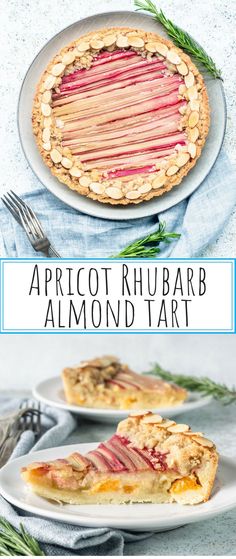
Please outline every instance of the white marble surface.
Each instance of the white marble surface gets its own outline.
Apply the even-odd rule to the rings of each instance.
[[[0,192],[13,188],[20,193],[25,188],[26,184],[29,189],[33,189],[37,180],[28,166],[20,147],[16,124],[16,115],[17,101],[20,87],[25,74],[33,58],[50,38],[64,27],[83,17],[99,12],[120,9],[133,9],[133,0],[101,0],[96,6],[93,0],[54,0],[49,1],[7,0],[1,15],[2,65],[2,74],[4,78],[0,85],[1,99],[0,132],[3,139],[1,150],[1,171]],[[176,0],[169,0],[165,3],[163,0],[157,3],[166,13],[173,20],[194,35],[222,69],[228,108],[228,120],[227,131],[224,146],[231,160],[235,162],[236,146],[235,123],[236,119],[235,84],[235,44],[233,40],[235,29],[234,15],[235,11],[235,0],[211,0],[205,1],[191,0],[191,10],[189,0],[178,0],[178,11]],[[218,240],[206,250],[203,256],[210,257],[226,257],[235,256],[236,230],[236,210]]]

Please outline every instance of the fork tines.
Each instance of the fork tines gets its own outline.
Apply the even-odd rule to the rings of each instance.
[[[39,220],[34,212],[16,193],[11,190],[7,193],[3,195],[2,200],[6,207],[10,212],[14,218],[23,228],[31,244],[35,251],[43,252],[47,257],[52,256],[60,259],[60,256],[51,244],[44,232],[41,225]]]

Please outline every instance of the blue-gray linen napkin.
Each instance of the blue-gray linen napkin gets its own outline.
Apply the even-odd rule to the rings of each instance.
[[[0,495],[0,515],[8,520],[15,528],[19,528],[21,521],[29,533],[38,540],[46,555],[92,555],[96,556],[101,555],[105,556],[122,555],[125,543],[134,542],[148,537],[151,533],[135,533],[107,528],[87,528],[54,521],[38,517],[22,510],[12,506]],[[75,429],[77,424],[75,419],[69,412],[56,409],[46,406],[42,406],[43,416],[42,414],[43,434],[35,445],[33,432],[28,431],[23,434],[11,458],[13,459],[33,451],[40,450],[46,448],[59,446],[66,441],[66,440]],[[4,415],[13,410],[18,409],[19,405],[19,400],[0,400],[0,416]]]
[[[26,191],[23,197],[36,213],[41,222],[46,234],[61,256],[67,258],[78,257],[108,257],[112,254],[116,254],[127,245],[140,238],[156,230],[158,226],[158,219],[165,222],[167,230],[181,233],[181,238],[168,245],[162,245],[161,257],[179,258],[183,257],[188,258],[199,256],[204,249],[217,238],[227,222],[236,203],[236,188],[235,171],[224,151],[221,152],[210,173],[195,192],[188,198],[169,209],[154,216],[132,220],[115,221],[96,218],[80,213],[61,202],[44,188],[36,178],[31,190]],[[24,232],[1,203],[0,216],[1,229],[0,236],[0,257],[18,257],[27,258],[36,256],[35,252],[30,245]],[[9,189],[17,190],[16,185],[9,185]]]

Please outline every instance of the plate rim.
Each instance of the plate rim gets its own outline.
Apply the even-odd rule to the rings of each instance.
[[[56,407],[59,409],[63,409],[72,413],[84,415],[97,419],[104,417],[111,420],[118,421],[125,417],[129,415],[130,412],[135,410],[121,410],[113,408],[112,409],[102,408],[94,408],[84,407],[72,405],[66,403],[55,402],[49,398],[49,399],[43,395],[39,391],[41,386],[54,381],[55,383],[60,381],[60,377],[56,376],[53,376],[41,381],[34,386],[32,391],[35,398],[40,401],[47,405]],[[210,395],[206,395],[204,396],[200,396],[196,403],[202,402],[202,405],[195,406],[197,409],[206,405],[210,403],[214,398]],[[177,406],[173,406],[173,412],[177,409],[192,402],[184,402]],[[155,413],[160,413],[160,408],[156,407],[151,409]],[[181,409],[181,413],[186,413],[196,408],[185,409],[187,410]],[[163,414],[166,410],[172,406],[167,406],[169,407],[163,408]],[[117,419],[117,417],[120,413],[120,419]],[[62,383],[61,388],[63,389]]]
[[[55,193],[40,179],[36,170],[28,157],[27,152],[24,146],[20,125],[20,108],[23,89],[29,73],[38,57],[47,47],[51,42],[66,31],[81,23],[81,22],[91,20],[98,17],[108,17],[113,15],[111,14],[122,15],[126,14],[130,16],[134,14],[149,19],[153,19],[151,15],[142,12],[129,10],[112,10],[114,11],[98,12],[77,20],[67,26],[64,27],[50,38],[36,54],[26,71],[20,88],[17,103],[16,117],[18,134],[22,151],[27,162],[30,168],[42,186],[62,203],[72,208],[76,211],[86,215],[103,219],[118,221],[122,221],[140,219],[147,217],[151,217],[171,208],[183,201],[194,193],[208,176],[212,169],[221,151],[225,136],[227,124],[227,106],[226,97],[222,81],[219,78],[218,83],[220,87],[222,97],[224,112],[224,127],[223,125],[221,140],[217,152],[210,168],[196,187],[189,193],[175,201],[165,208],[160,210],[154,207],[145,213],[145,206],[147,209],[147,205],[143,204],[144,211],[144,215],[138,215],[120,216],[109,214],[109,204],[100,204],[101,206],[105,206],[108,211],[108,215],[104,216],[97,214],[96,209],[98,206],[94,206],[94,211],[84,208],[75,207],[72,200],[64,200],[64,197],[60,196],[60,191]],[[122,211],[122,208],[118,208],[118,211]],[[165,195],[169,195],[168,191]]]
[[[81,443],[43,449],[21,456],[7,463],[0,471],[0,486],[1,494],[8,502],[21,509],[34,514],[38,516],[55,520],[73,525],[78,525],[92,527],[104,527],[105,519],[103,515],[100,517],[92,511],[89,517],[84,513],[76,512],[70,515],[65,512],[61,508],[57,511],[50,511],[43,509],[39,506],[22,501],[10,493],[2,487],[2,479],[9,467],[10,469],[12,464],[20,467],[21,461],[25,459],[30,454],[31,459],[39,457],[42,453],[46,453],[44,460],[47,460],[47,454],[52,450],[59,452],[72,453],[82,447],[84,451],[93,449],[99,442]],[[167,518],[162,516],[151,517],[132,518],[131,515],[125,518],[125,525],[122,521],[122,518],[112,518],[105,526],[106,528],[121,529],[146,532],[155,530],[156,525],[156,531],[167,530],[200,521],[215,517],[223,513],[236,507],[236,493],[235,496],[235,501],[218,506],[217,510],[209,509],[205,511],[200,510],[196,507],[191,509],[193,514],[189,515],[187,511],[183,505],[183,513],[179,514],[177,518],[174,516],[168,520],[169,524],[166,529]],[[236,460],[230,457],[220,455],[219,466],[223,468],[230,467],[236,469]],[[112,507],[114,505],[98,505],[101,506],[108,506]],[[20,477],[18,482],[23,483]],[[235,491],[236,489],[236,480],[235,482]],[[147,506],[151,504],[147,503]]]

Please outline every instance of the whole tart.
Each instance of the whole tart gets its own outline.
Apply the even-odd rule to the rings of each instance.
[[[206,501],[210,498],[218,465],[218,456],[214,443],[199,433],[192,432],[187,424],[178,424],[171,420],[164,419],[159,415],[147,413],[133,415],[119,423],[116,433],[108,440],[99,444],[97,448],[83,455],[76,451],[66,459],[58,459],[48,462],[35,462],[23,468],[21,474],[23,479],[35,493],[45,498],[72,504],[139,503],[175,503],[193,505]]]
[[[156,34],[133,28],[109,28],[90,33],[81,37],[62,49],[48,65],[38,84],[33,107],[33,128],[38,147],[45,163],[59,180],[78,193],[103,203],[116,204],[136,204],[163,194],[179,184],[195,164],[200,155],[208,133],[210,119],[207,91],[201,74],[188,56],[170,41]]]
[[[176,385],[151,376],[138,374],[132,371],[126,364],[122,364],[119,359],[113,356],[105,356],[82,362],[76,367],[65,368],[62,373],[63,386],[66,399],[69,404],[92,408],[131,409],[148,409],[161,408],[179,405],[187,398],[187,391],[181,387]]]

